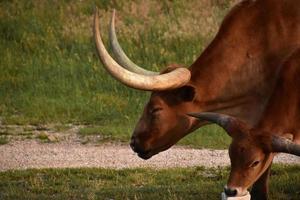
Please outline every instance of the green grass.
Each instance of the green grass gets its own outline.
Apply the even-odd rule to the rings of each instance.
[[[124,125],[120,124],[122,125],[115,125],[111,127],[105,126],[93,126],[81,128],[78,133],[79,135],[83,137],[88,136],[99,136],[98,141],[99,142],[101,143],[106,142],[128,142],[130,137],[130,136],[129,132],[132,130],[128,130],[128,126]]]
[[[41,133],[37,135],[37,138],[42,141],[48,141],[48,135],[45,133]]]
[[[179,63],[188,66],[197,58],[216,32],[222,19],[234,0],[217,1],[204,0],[200,1],[196,0],[187,1],[183,0],[171,1],[167,0],[157,1],[135,1],[120,0],[116,1],[100,0],[75,1],[67,0],[55,1],[47,0],[13,0],[9,1],[0,1],[0,115],[3,124],[34,124],[57,123],[94,124],[112,138],[123,141],[128,139],[148,97],[149,93],[127,88],[110,77],[103,68],[97,57],[91,29],[93,11],[96,4],[100,8],[103,37],[107,40],[107,27],[112,9],[117,8],[117,31],[122,46],[126,52],[136,63],[156,71],[163,69],[168,63]],[[217,134],[214,129],[210,135],[202,134],[183,141],[182,144],[189,144],[202,147],[202,145],[212,147],[218,145],[220,141],[213,135],[223,135],[222,131]],[[210,145],[204,138],[213,138]],[[195,140],[202,140],[200,146]]]
[[[180,141],[179,142],[180,145],[186,145],[195,148],[202,148],[223,149],[227,149],[231,141],[231,139],[226,133],[223,129],[218,126],[214,125],[208,125],[210,126],[205,126],[189,135],[185,137]]]
[[[202,128],[196,131],[179,141],[179,144],[189,146],[195,148],[203,148],[222,149],[226,149],[230,143],[231,139],[226,133],[223,129],[215,125],[210,125]],[[127,133],[132,130],[126,130],[127,126],[121,125],[116,125],[112,127],[100,126],[92,126],[84,127],[79,130],[78,134],[83,137],[88,136],[99,136],[98,142],[105,142],[109,141],[122,142],[128,143],[130,139],[130,134]]]
[[[54,130],[59,132],[63,133],[71,129],[72,127],[72,125],[66,124],[57,124],[55,125],[54,126]]]
[[[145,200],[160,199],[202,199],[213,200],[218,199],[228,176],[228,169],[222,169],[186,168],[184,169],[181,168],[177,169],[156,170],[146,169],[117,170],[95,169],[50,169],[36,170],[16,171],[0,172],[0,199],[99,199],[141,199]],[[281,199],[287,200],[298,199],[299,195],[300,181],[300,166],[294,166],[284,167],[276,165],[272,171],[270,190],[271,200],[277,200]]]
[[[9,143],[9,141],[7,137],[8,136],[0,136],[0,145],[3,145]]]

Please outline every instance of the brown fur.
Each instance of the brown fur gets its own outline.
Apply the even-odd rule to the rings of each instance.
[[[256,183],[252,193],[252,199],[267,199],[268,193],[268,184],[269,170],[275,154],[278,153],[272,144],[272,138],[275,136],[291,139],[296,143],[300,144],[300,126],[299,128],[300,115],[300,49],[298,49],[290,56],[282,66],[275,87],[274,91],[269,100],[265,110],[259,123],[252,128],[240,120],[236,118],[228,125],[224,127],[232,138],[232,142],[229,149],[229,153],[231,161],[231,170],[227,186],[231,191],[235,189],[237,191],[237,195],[243,195],[249,187]]]
[[[189,112],[212,111],[231,115],[239,118],[251,125],[255,125],[261,122],[263,114],[278,78],[280,68],[289,55],[300,46],[300,0],[277,0],[275,4],[273,0],[244,0],[231,10],[224,20],[218,33],[215,38],[190,68],[192,75],[191,81],[183,88],[167,91],[153,92],[136,127],[132,137],[131,146],[141,157],[146,159],[170,147],[187,134],[205,124],[185,115]]]
[[[238,118],[250,125],[269,132],[275,131],[279,133],[288,132],[296,133],[298,129],[296,121],[299,121],[299,110],[295,106],[299,105],[299,87],[290,84],[290,79],[296,79],[297,69],[289,66],[296,62],[297,54],[283,65],[293,52],[300,47],[300,0],[244,0],[232,9],[224,20],[216,37],[189,69],[192,75],[191,81],[185,87],[171,91],[153,92],[136,127],[131,140],[131,146],[142,158],[147,159],[160,152],[169,148],[184,136],[205,124],[205,122],[196,120],[185,115],[185,113],[210,111],[227,114]],[[269,140],[256,136],[252,138],[243,137],[238,143],[234,139],[230,149],[232,161],[239,156],[239,149],[243,149],[243,145],[252,145],[249,153],[255,158],[263,155],[264,159],[258,173],[249,178],[244,174],[244,182],[234,183],[239,177],[232,173],[238,174],[244,172],[239,170],[239,166],[244,166],[246,160],[241,159],[232,164],[232,172],[228,184],[232,186],[241,185],[246,188],[255,182],[252,196],[261,199],[267,198],[267,185],[268,169],[274,154],[265,154],[265,143]],[[275,88],[283,88],[280,93],[273,94]],[[299,142],[300,136],[294,133],[295,140]],[[282,96],[288,96],[283,101]]]

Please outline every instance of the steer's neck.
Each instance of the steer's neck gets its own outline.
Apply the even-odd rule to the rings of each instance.
[[[197,87],[197,103],[201,111],[213,111],[231,115],[240,118],[253,125],[256,123],[264,109],[266,103],[273,89],[277,74],[275,66],[266,66],[263,62],[263,58],[259,57],[255,58],[252,60],[246,57],[247,54],[243,52],[237,52],[233,55],[228,52],[220,52],[224,55],[215,55],[218,57],[226,56],[226,59],[222,59],[218,61],[207,58],[204,61],[200,60],[196,69],[191,68],[193,76],[192,79],[192,83]]]
[[[286,57],[294,48],[285,41],[281,43],[276,39],[268,39],[267,35],[272,34],[267,25],[263,26],[250,26],[251,24],[255,25],[255,21],[259,20],[260,15],[255,12],[247,12],[253,17],[247,16],[242,20],[238,20],[233,16],[239,11],[234,11],[223,23],[219,32],[216,37],[195,63],[190,68],[192,75],[191,82],[197,89],[197,102],[199,111],[213,111],[227,114],[238,117],[252,125],[257,124],[265,108],[265,106],[273,90],[281,64]],[[243,18],[241,13],[239,13],[239,19]],[[266,37],[269,41],[266,42]]]
[[[280,71],[280,75],[276,84],[275,88],[266,108],[261,121],[258,125],[258,128],[273,133],[281,134],[282,133],[290,133],[294,134],[295,139],[300,142],[300,127],[299,123],[300,119],[300,80],[299,76],[300,72],[300,49],[293,53],[285,63]]]

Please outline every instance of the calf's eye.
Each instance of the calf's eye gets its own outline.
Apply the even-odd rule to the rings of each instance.
[[[252,168],[256,167],[260,162],[261,161],[257,161],[253,162],[250,166]]]
[[[154,114],[162,110],[162,108],[158,108],[160,107],[156,108],[155,108],[151,110],[151,114]]]

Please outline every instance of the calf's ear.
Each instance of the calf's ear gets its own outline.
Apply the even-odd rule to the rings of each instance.
[[[203,112],[201,113],[190,113],[187,115],[194,117],[198,119],[207,121],[218,124],[220,126],[227,132],[227,134],[233,138],[240,137],[248,135],[251,129],[246,123],[234,117],[228,115],[216,113],[207,112]]]

